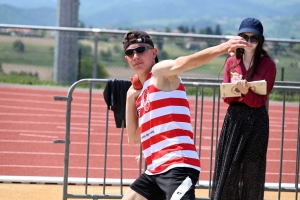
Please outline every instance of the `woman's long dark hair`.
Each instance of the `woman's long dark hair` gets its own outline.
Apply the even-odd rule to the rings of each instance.
[[[253,56],[250,63],[253,64],[250,66],[250,70],[248,74],[246,79],[247,81],[251,81],[254,74],[258,66],[260,61],[261,55],[268,56],[269,56],[268,52],[264,49],[263,50],[263,45],[265,41],[265,39],[263,35],[258,35],[258,43]],[[238,60],[243,59],[244,49],[240,48],[239,48],[237,49],[236,50],[235,55]],[[239,63],[233,63],[233,66],[231,66],[231,69],[235,68],[238,64]],[[229,57],[224,61],[226,62]],[[225,64],[224,64],[223,68],[221,70],[224,68]]]

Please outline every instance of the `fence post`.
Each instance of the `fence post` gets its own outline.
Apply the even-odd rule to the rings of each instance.
[[[98,31],[95,31],[94,34],[95,38],[94,36],[94,56],[93,71],[93,78],[96,79],[97,77],[97,71],[98,55]]]

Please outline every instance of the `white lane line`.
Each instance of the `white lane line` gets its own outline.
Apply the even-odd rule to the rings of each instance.
[[[46,125],[61,125],[64,123],[60,122],[62,123],[56,122],[49,122],[41,121],[43,122],[35,121],[18,121],[0,120],[0,123],[3,124],[5,123],[10,124],[30,124],[41,125],[39,124]]]
[[[54,100],[54,96],[60,96],[55,94],[48,95],[50,94],[47,95],[39,94],[40,91],[35,91],[38,93],[32,93],[32,90],[31,90],[26,93],[16,92],[7,92],[1,91],[1,94],[9,95],[24,96],[29,97],[27,96],[38,97],[42,97],[44,98],[45,96],[49,97]],[[84,93],[81,93],[81,97],[80,95],[79,97],[77,94],[73,95],[74,97],[75,95],[76,99],[81,99],[85,100],[88,97],[89,91],[88,91]],[[95,97],[93,95],[92,99],[97,100],[99,100],[103,98]],[[47,90],[43,90],[41,91],[46,91],[47,93]],[[67,96],[67,92],[66,90],[66,95],[64,96]],[[9,99],[7,98],[2,98],[5,99]],[[51,93],[53,92],[54,93],[52,90]],[[82,96],[82,95],[84,95],[86,96]],[[60,95],[63,96],[65,95]]]
[[[296,120],[289,120],[291,119],[295,119],[293,118],[286,118],[285,123],[284,121],[285,125],[288,124],[293,124],[297,125],[298,123],[298,119]],[[277,120],[270,120],[270,126],[281,126],[281,122],[283,122],[279,119]],[[202,122],[207,122],[212,123],[212,119],[209,119],[207,116],[206,119],[202,119]],[[222,124],[223,123],[223,119],[220,119],[219,121],[215,119],[214,122],[214,123],[218,122]],[[197,124],[201,122],[201,119],[197,118]],[[194,118],[192,118],[192,120],[191,121],[193,125],[194,123]]]
[[[36,166],[30,165],[0,165],[0,167],[7,167],[12,168],[10,167],[17,168],[30,168],[47,169],[47,168],[54,169],[62,169],[65,167],[63,166],[40,166],[34,165]],[[85,165],[84,167],[76,166],[69,166],[69,169],[81,169],[85,170],[86,169]],[[90,170],[104,170],[104,168],[100,167],[89,167]],[[135,168],[123,168],[123,170],[138,170],[139,168],[137,167]],[[110,167],[106,169],[111,170],[119,170],[120,172],[120,168],[114,168]]]
[[[9,133],[15,133],[19,134],[20,132],[27,133],[37,133],[50,134],[65,135],[65,132],[63,131],[48,131],[30,130],[18,130],[4,129],[0,129],[0,132]],[[81,132],[71,131],[71,135],[87,135],[87,132]],[[109,136],[120,136],[120,132],[116,133],[117,132],[108,132]],[[104,136],[107,134],[104,132],[100,132],[102,133],[97,132],[93,132],[92,135],[97,135]],[[66,127],[62,127],[60,128],[64,128]]]
[[[16,109],[19,111],[20,110],[28,110],[43,111],[49,111],[56,112],[65,113],[67,112],[63,109],[59,109],[41,108],[34,107],[18,106],[6,106],[0,105],[0,108]]]
[[[7,140],[1,139],[0,142],[7,143],[38,143],[36,144],[44,143],[53,144],[53,142],[49,140],[45,141],[33,140]]]
[[[21,102],[26,102],[35,104],[38,103],[45,103],[50,104],[57,105],[57,102],[44,101],[28,100],[18,100],[12,99],[8,101]],[[32,107],[16,106],[12,106],[2,105],[0,100],[0,108],[20,109],[28,109]],[[99,103],[98,104],[94,103],[92,104],[92,108],[107,108],[107,106],[104,100],[104,98],[102,103],[99,99]],[[88,103],[84,104],[85,103],[80,103],[72,102],[72,106],[88,107]],[[269,112],[270,116],[270,119],[274,119],[271,114],[274,113],[281,113],[282,115],[283,111],[281,110],[272,110],[272,112]],[[298,115],[298,109],[295,109],[291,111],[285,111],[285,114],[293,114]],[[204,115],[212,116],[212,112],[203,112],[203,116]],[[45,109],[47,110],[64,111],[65,113],[65,108],[64,110],[58,109],[60,110],[50,109]],[[193,116],[195,112],[193,108],[190,111]],[[198,112],[199,114],[202,113],[198,110],[197,114]],[[38,110],[45,110],[43,109],[39,109],[38,107]],[[278,117],[276,117],[280,119],[282,118]],[[222,114],[225,114],[225,110],[224,113]],[[1,101],[1,97],[0,99]],[[37,110],[36,108],[35,110]],[[293,119],[292,117],[291,119]]]
[[[23,155],[41,155],[58,156],[64,156],[64,153],[45,152],[28,152],[10,151],[0,151],[0,154],[7,154],[18,155],[16,154]],[[86,157],[86,154],[82,153],[70,153],[69,156],[73,156]],[[136,154],[123,154],[122,157],[131,158],[136,158]],[[103,157],[106,155],[104,154],[93,154],[93,153],[88,156],[93,157]],[[278,163],[281,161],[278,159],[267,159],[268,162],[273,162]],[[297,161],[295,160],[287,160],[283,159],[283,162],[286,163],[294,163]],[[110,157],[115,157],[119,158],[121,156],[118,154],[106,154]],[[210,157],[203,157],[205,156],[201,157],[201,160],[210,160]]]
[[[279,133],[281,133],[282,130],[278,128],[274,128],[276,127],[272,128],[271,126],[270,133],[270,134]],[[298,133],[298,130],[294,129],[287,129],[287,127],[285,127],[284,132],[287,133]],[[196,128],[197,132],[201,129],[204,130],[212,130],[212,127],[210,126],[203,126],[201,127],[203,128],[199,127]],[[214,133],[217,129],[216,126],[215,128],[214,126]],[[218,129],[220,132],[221,128],[221,127],[219,127]]]
[[[66,114],[45,114],[23,113],[1,113],[0,111],[0,116],[3,115],[4,117],[7,116],[23,116],[27,117],[29,116],[36,117],[53,117],[58,118],[56,117],[66,118]],[[82,114],[71,114],[71,117],[77,118],[81,118],[82,119],[83,117],[87,118],[88,116],[88,112],[82,112]],[[95,119],[106,119],[106,115],[102,114],[103,115],[99,115],[95,113],[92,113],[92,117],[91,115],[92,120]],[[114,120],[113,116],[109,116],[109,120],[113,121]]]
[[[33,121],[13,121],[7,120],[9,121],[1,120],[0,119],[0,124],[5,124],[3,123],[12,124],[33,124],[38,125],[36,124],[49,125],[56,125],[56,127],[61,128],[65,127],[63,122],[49,122],[41,121],[43,122]],[[90,125],[98,127],[104,127],[106,126],[105,122],[107,121],[103,120],[98,120],[92,124]],[[81,126],[86,126],[89,124],[85,123],[79,123],[71,122],[72,125]],[[112,121],[111,123],[110,121],[109,126],[114,126],[115,128],[115,125]],[[72,129],[74,126],[71,127],[71,128]]]
[[[30,140],[10,140],[0,139],[0,142],[5,143],[34,143],[38,144],[42,143],[49,144],[53,144],[53,142],[52,141],[48,141]],[[87,146],[85,145],[88,143],[84,142],[71,141],[72,146],[79,145],[83,145]],[[94,145],[99,147],[104,147],[105,143],[90,142],[90,146]],[[284,152],[296,152],[297,150],[298,149],[292,148],[284,148]],[[140,146],[134,146],[130,145],[126,142],[123,142],[122,147],[128,147],[137,148]],[[212,147],[208,146],[202,146],[201,149],[201,151],[210,151]],[[268,148],[268,151],[280,151],[280,148]],[[120,143],[109,143],[108,146],[120,146]],[[216,149],[214,148],[213,148],[214,150]],[[198,150],[198,147],[197,148]]]
[[[66,113],[65,112],[67,111],[64,109],[47,109],[29,107],[21,106],[5,106],[0,104],[0,108],[17,109],[35,110],[44,111],[57,111]],[[206,112],[202,114],[204,114],[209,117],[204,118],[206,119],[202,119],[202,121],[207,121],[211,122],[211,114],[210,112]],[[282,117],[274,117],[270,116],[270,122],[277,121],[281,122],[282,121]],[[298,121],[298,118],[296,117],[287,117],[286,115],[285,121]],[[88,111],[76,111],[76,109],[72,110],[72,115],[73,117],[73,112],[83,114],[88,114]],[[18,113],[13,113],[11,114],[22,115],[25,113],[16,112]],[[107,106],[105,105],[100,105],[97,107],[102,107],[106,109]],[[200,117],[197,117],[197,122],[200,121]],[[6,113],[0,112],[0,114],[4,114],[2,115],[8,114]],[[219,121],[222,121],[224,117],[221,117]],[[92,114],[98,113],[100,112],[92,112]],[[110,114],[109,117],[113,118],[112,114],[111,116]],[[192,122],[194,119],[194,115],[192,118]],[[111,113],[112,113],[112,111],[108,112]],[[63,116],[65,117],[65,115],[60,115]],[[215,118],[215,122],[217,121]],[[94,108],[93,104],[92,107]],[[295,113],[298,114],[298,112]]]
[[[1,102],[0,104],[0,108],[14,109],[21,110],[27,110],[44,111],[50,111],[57,112],[66,113],[66,109],[59,109],[45,108],[31,107],[27,106],[29,107],[23,106],[5,106],[1,105]],[[75,110],[72,110],[72,114],[73,112],[78,113],[88,113],[88,111],[77,111],[76,112],[76,108],[72,108],[75,109]],[[102,105],[100,106],[98,107],[105,107],[106,109],[106,105]]]
[[[282,139],[281,138],[269,137],[269,142],[270,140],[273,141],[281,141]],[[296,144],[296,139],[291,138],[293,139],[285,138],[284,141],[287,142],[295,142]],[[202,139],[209,140],[210,141],[211,140],[211,136],[202,136]],[[216,141],[216,139],[214,136],[214,141]],[[200,138],[200,136],[197,136],[197,138]]]
[[[286,105],[285,109],[285,113],[288,114],[298,114],[298,105]],[[269,110],[269,114],[275,113],[279,113],[282,114],[283,112],[283,111],[282,107],[278,108],[277,107]],[[191,113],[195,113],[195,105],[190,103],[190,111]],[[220,106],[220,112],[222,113],[226,113],[227,109],[227,107]],[[211,109],[214,107],[211,105],[204,105],[203,108],[207,109]],[[212,115],[212,110],[208,110],[210,111],[203,111],[203,113]],[[197,113],[201,114],[201,107],[198,103],[198,109]],[[268,116],[271,117],[271,116],[272,115]],[[217,106],[216,107],[217,109]],[[292,110],[289,110],[290,109]]]
[[[88,128],[72,127],[71,126],[71,130],[83,130],[88,131]],[[58,129],[65,129],[65,126],[57,126]],[[91,128],[90,127],[90,131],[93,131],[95,129]],[[87,125],[87,124],[86,123],[86,125]]]
[[[18,130],[4,129],[0,129],[0,134],[1,132],[6,133],[14,133],[18,134],[23,132],[24,133],[37,133],[50,134],[61,135],[65,135],[65,131],[47,131],[29,130]],[[72,130],[76,128],[72,127],[72,129],[70,135],[87,135],[87,130],[87,128],[77,128],[78,129],[76,130],[81,130],[86,131],[86,132],[82,132],[74,131]],[[105,136],[106,135],[105,131],[99,132],[92,129],[91,130],[91,134],[95,136],[97,135],[101,136]],[[108,135],[111,136],[120,136],[121,132],[121,131],[119,132],[109,132]],[[295,141],[296,139],[291,138],[286,138],[285,137],[284,142],[291,142],[295,143],[297,141]],[[282,140],[281,137],[275,138],[276,137],[271,137],[270,136],[269,141],[280,141]],[[202,136],[202,139],[205,140],[211,140],[211,137],[209,136]],[[64,125],[59,128],[64,129],[65,129]],[[200,136],[198,134],[196,138],[200,138]],[[216,138],[214,138],[214,141],[216,141]],[[126,136],[126,133],[123,135]]]
[[[65,135],[65,131],[48,131],[40,130],[42,131],[36,130],[21,130],[23,129],[17,130],[19,129],[14,130],[8,129],[0,129],[0,134],[1,132],[8,133],[16,133],[18,134],[22,132],[25,133],[37,133],[48,134]],[[101,136],[105,136],[106,135],[105,131],[101,132],[95,131],[94,130],[91,134],[95,136],[97,135]],[[71,135],[87,135],[87,132],[85,132],[71,131]],[[121,131],[119,132],[109,132],[108,135],[111,136],[120,136],[121,132]],[[275,137],[271,137],[270,136],[269,141],[281,141],[281,139],[280,137],[276,138]],[[293,139],[285,138],[284,141],[287,142],[291,142],[295,143],[296,142],[295,139]],[[202,139],[207,140],[211,140],[211,137],[209,136],[202,136]],[[57,128],[65,129],[65,126],[57,126]],[[197,138],[200,138],[199,134],[198,136],[197,134]],[[82,129],[87,131],[87,127],[85,130],[84,128]],[[73,129],[75,127],[72,127],[72,131]],[[214,141],[216,140],[214,137]],[[79,127],[78,129],[80,129]]]
[[[25,96],[29,97],[27,96],[38,97],[45,97],[45,95],[40,94],[40,91],[35,91],[38,93],[32,93],[31,89],[30,91],[26,92],[28,93],[16,92],[9,92],[11,91],[7,92],[1,91],[1,94],[6,95],[12,95],[21,96]],[[46,95],[48,96],[53,98],[53,96],[51,95]],[[45,91],[44,89],[43,91]],[[3,99],[5,99],[4,97]]]
[[[9,151],[0,151],[1,154],[8,154],[17,155],[15,154],[24,155],[42,155],[59,156],[64,156],[64,153],[60,153],[46,152],[27,152]],[[73,156],[86,157],[86,154],[74,153],[70,153],[69,157],[70,156]],[[133,158],[135,161],[136,154],[132,155],[128,154],[123,154],[122,157],[131,158]],[[88,156],[93,157],[103,157],[106,155],[102,154],[91,154]],[[110,157],[115,157],[119,158],[121,156],[118,154],[106,154]]]
[[[56,136],[52,136],[44,135],[34,134],[30,134],[20,133],[20,136],[33,137],[49,138],[59,138]]]
[[[53,142],[49,140],[45,141],[37,140],[10,140],[0,139],[0,142],[5,143],[34,143],[38,144],[42,143],[47,144],[60,145],[58,144],[53,144]],[[90,142],[90,145],[95,145],[99,147],[104,147],[105,143],[102,143]],[[76,145],[85,145],[86,147],[86,142],[81,142],[71,141],[71,144]],[[118,143],[109,143],[108,146],[120,146],[120,144]],[[122,147],[128,146],[133,147],[135,147],[126,143],[128,142],[124,143],[123,142]],[[140,146],[134,146],[137,148]]]
[[[34,165],[36,166],[30,165],[0,165],[1,168],[29,168],[46,169],[64,169],[64,166],[44,166],[38,165],[40,166]],[[79,166],[69,166],[68,170],[69,169],[86,170],[86,168],[84,165],[83,167]],[[106,168],[100,167],[89,167],[90,170],[103,170]],[[138,165],[136,168],[123,168],[123,170],[129,171],[131,170],[135,170],[133,171],[139,170],[139,169]],[[112,171],[116,170],[120,171],[120,169],[119,167],[115,168],[111,167],[108,167],[107,170]],[[283,172],[282,175],[285,176],[295,176],[295,173],[287,173]],[[269,175],[279,175],[279,173],[273,172],[268,172],[267,170],[266,174]],[[206,173],[210,173],[210,171],[201,170],[201,174]]]
[[[0,129],[0,132],[10,132],[14,133],[27,132],[50,133],[57,134],[65,134],[65,127],[64,123],[47,123],[43,122],[39,123],[29,122],[20,122],[20,123],[12,121],[8,123],[17,124],[39,124],[56,125],[55,128],[63,130],[60,132],[54,130],[52,131],[44,131],[26,130],[22,130]],[[87,125],[86,123],[71,123],[73,124],[77,126],[78,127],[72,126],[71,129],[71,135],[83,135],[88,134],[85,132],[77,132],[73,130],[78,130],[87,131]],[[284,132],[286,137],[289,135],[294,135],[295,139],[285,139],[285,141],[290,142],[294,142],[296,139],[296,134],[298,133],[298,130],[289,130],[285,129]],[[91,124],[91,126],[96,127],[105,127],[106,125],[104,121],[100,121],[96,124]],[[91,134],[98,135],[105,135],[105,130],[100,133],[94,129],[93,128],[89,129],[95,133]],[[281,129],[270,129],[270,133],[274,134],[275,133],[281,133]],[[115,128],[115,123],[113,122],[109,122],[107,127]],[[203,135],[201,139],[207,140],[211,140],[211,136],[207,136]],[[119,133],[114,132],[110,132],[107,134],[112,135],[120,135],[121,131],[121,129]],[[280,141],[281,141],[281,138],[278,138],[270,137],[269,140]],[[211,130],[211,127],[202,127],[202,130]],[[197,135],[196,137],[197,139],[201,136]],[[0,122],[4,123],[4,122],[0,120]],[[198,131],[201,128],[197,128]],[[82,128],[82,127],[86,127],[86,128]],[[216,127],[214,130],[216,131]],[[214,140],[216,140],[215,137]]]
[[[281,123],[282,119],[282,116],[279,117],[271,116],[269,117],[270,121],[280,121]],[[289,117],[285,116],[285,121],[297,121],[300,120],[296,117]],[[297,114],[298,116],[298,113]]]
[[[11,102],[22,103],[39,104],[38,103],[42,104],[53,105],[58,105],[57,101],[52,100],[54,101],[44,100],[45,101],[37,100],[33,100],[17,99],[10,99],[8,98],[4,100],[6,101],[1,101],[4,98],[0,98],[0,99],[0,103],[3,104],[2,102],[7,102],[7,101]],[[100,104],[93,103],[92,106],[94,108],[106,107],[107,106],[103,98],[103,104],[99,103]],[[72,102],[71,105],[76,106],[82,106],[86,107],[90,104],[88,102],[84,103],[80,103]],[[4,105],[0,106],[3,107],[7,107]],[[99,101],[100,103],[100,100]]]
[[[29,183],[48,184],[52,183],[57,184],[63,184],[63,177],[57,177],[37,176],[0,176],[0,182],[5,183]],[[103,185],[104,183],[108,185],[108,184],[115,185],[120,185],[120,178],[107,178],[106,177],[105,182],[103,178],[88,178],[88,183],[91,185]],[[68,183],[71,184],[80,185],[84,185],[86,182],[86,178],[68,177]],[[122,181],[124,185],[129,185],[133,183],[135,179],[123,179],[123,181]],[[198,181],[203,185],[204,181]],[[208,183],[205,184],[208,185]]]
[[[10,124],[33,124],[52,125],[56,125],[56,128],[65,128],[65,123],[61,122],[49,122],[25,121],[20,121],[4,120],[0,120],[0,123],[3,124],[5,123]],[[97,127],[105,127],[106,125],[106,120],[91,120],[91,125]],[[75,128],[73,127],[76,126],[87,126],[87,123],[78,123],[72,122],[71,125],[72,123],[71,129]],[[211,126],[204,126],[200,127],[197,127],[196,130],[200,130],[200,128],[203,130],[211,130]],[[270,129],[270,133],[280,133],[281,131],[281,129]],[[284,129],[285,133],[289,133],[288,132],[292,133],[296,133],[299,131],[297,130],[292,130]],[[116,127],[115,124],[115,122],[111,121],[109,121],[108,124],[109,127]],[[217,130],[215,126],[214,130]],[[277,126],[280,127],[281,127],[281,125]],[[272,127],[274,127],[273,124]],[[220,130],[220,127],[219,128]]]

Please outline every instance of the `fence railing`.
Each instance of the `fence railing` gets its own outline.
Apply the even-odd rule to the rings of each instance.
[[[35,76],[44,81],[56,81],[57,77],[64,74],[75,80],[69,83],[72,83],[80,79],[89,78],[113,78],[124,79],[129,77],[133,73],[125,61],[122,44],[122,38],[126,30],[117,30],[90,28],[82,28],[39,26],[0,24],[0,62],[2,65],[2,72],[6,74],[19,73]],[[155,45],[159,49],[158,54],[159,60],[172,59],[183,55],[187,55],[228,40],[232,36],[220,35],[188,34],[180,33],[173,33],[149,31]],[[277,69],[276,81],[285,81],[300,82],[300,62],[298,58],[300,53],[300,40],[294,39],[266,38],[264,47],[276,63]],[[226,54],[216,59],[200,68],[187,72],[183,73],[181,77],[206,78],[221,78],[223,73],[222,67],[226,58]],[[101,72],[97,65],[103,66],[105,70]],[[57,50],[61,48],[62,53]],[[59,71],[62,68],[67,69]]]
[[[100,85],[105,86],[109,79],[83,79],[74,83],[69,89],[67,96],[55,96],[54,99],[58,101],[66,101],[66,123],[65,138],[60,140],[54,140],[54,143],[63,143],[65,147],[64,158],[63,200],[70,198],[103,199],[122,199],[124,187],[130,185],[135,178],[144,171],[145,165],[144,161],[141,155],[141,146],[129,146],[127,142],[123,142],[123,138],[127,138],[126,133],[124,136],[124,128],[116,128],[111,114],[109,109],[103,110],[94,105],[101,104],[105,104],[103,97],[95,87],[95,85]],[[294,193],[295,199],[298,200],[299,182],[300,128],[300,89],[299,85],[293,85],[275,84],[272,93],[277,93],[281,98],[279,101],[269,100],[267,104],[270,118],[270,134],[268,152],[265,191],[274,191],[278,192],[278,199],[281,199],[281,193],[287,191]],[[207,197],[197,197],[197,199],[209,199],[212,180],[215,152],[218,140],[220,129],[227,106],[220,97],[219,90],[219,82],[213,82],[195,80],[183,82],[186,88],[193,88],[195,94],[189,96],[190,107],[191,111],[195,142],[200,156],[202,170],[197,185],[197,189],[208,189]],[[71,104],[76,98],[73,93],[78,86],[83,84],[88,85],[89,91],[85,99],[86,105],[86,116],[82,116],[82,120],[87,122],[87,131],[84,139],[73,136],[72,131],[72,112],[79,108]],[[80,180],[83,185],[85,192],[81,194],[72,194],[68,192],[68,188],[69,180],[79,173],[70,172],[74,164],[78,165],[78,162],[70,162],[79,141],[85,145],[86,149],[85,162],[81,161],[81,167],[84,175]],[[103,191],[98,194],[92,194],[88,193],[88,187],[92,184],[101,185]],[[106,188],[112,185],[117,185],[121,188],[119,194],[107,194]],[[287,96],[291,95],[298,100],[293,102],[287,101]],[[133,164],[137,155],[140,159],[137,165]],[[206,90],[210,90],[211,96],[205,96]],[[99,156],[95,156],[95,154],[99,155],[104,160],[99,160]],[[97,95],[97,102],[92,98]],[[99,103],[99,98],[103,100]],[[99,121],[94,119],[102,119]]]

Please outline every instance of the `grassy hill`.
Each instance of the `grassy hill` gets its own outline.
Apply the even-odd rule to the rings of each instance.
[[[13,24],[30,25],[51,26],[55,25],[56,19],[56,9],[44,7],[38,8],[31,8],[25,9],[19,8],[4,4],[0,5],[0,23],[5,24]]]

